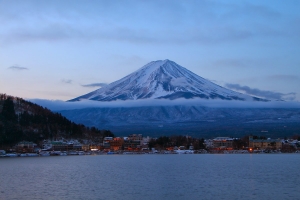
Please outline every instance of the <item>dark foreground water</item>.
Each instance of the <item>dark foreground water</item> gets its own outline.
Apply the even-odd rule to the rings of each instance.
[[[117,155],[83,156],[34,157],[16,158],[0,158],[0,200],[13,199],[103,199],[107,200],[114,199],[238,199],[300,199],[300,154],[279,154],[245,155],[241,154],[225,155],[209,154],[203,155]]]

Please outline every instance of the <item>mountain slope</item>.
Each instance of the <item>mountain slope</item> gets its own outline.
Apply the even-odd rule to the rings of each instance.
[[[293,108],[217,108],[189,105],[181,106],[153,106],[131,107],[119,107],[91,108],[72,110],[68,110],[60,111],[60,113],[75,122],[85,124],[89,126],[101,127],[111,130],[118,135],[125,136],[134,133],[140,133],[144,135],[154,136],[169,135],[188,135],[207,138],[218,136],[233,136],[240,137],[249,134],[264,135],[270,137],[278,137],[291,136],[299,133],[300,129],[299,123],[300,117],[300,110]]]
[[[100,101],[130,100],[143,99],[168,99],[172,100],[180,98],[189,99],[193,98],[212,99],[237,100],[245,100],[266,101],[263,99],[249,96],[224,88],[209,81],[199,76],[170,60],[157,60],[149,63],[138,70],[121,79],[95,91],[71,100],[69,101],[79,101],[85,99]]]
[[[90,128],[86,127],[83,125],[72,122],[58,113],[54,113],[49,110],[38,105],[24,100],[20,98],[9,96],[4,94],[0,94],[0,146],[7,145],[13,145],[18,142],[24,140],[32,141],[37,143],[45,139],[55,139],[53,140],[64,138],[83,139],[93,141],[102,140],[100,139],[106,136],[113,134],[109,131],[105,130],[101,131],[94,127]]]

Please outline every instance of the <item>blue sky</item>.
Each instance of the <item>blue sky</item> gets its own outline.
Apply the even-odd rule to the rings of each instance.
[[[267,97],[277,97],[287,100],[300,101],[300,1],[296,0],[245,1],[197,0],[175,1],[177,0],[151,1],[130,0],[126,1],[45,1],[41,0],[31,1],[0,1],[0,92],[25,98],[32,98],[68,100],[97,89],[104,83],[110,83],[123,77],[136,70],[151,61],[169,59],[205,78],[225,87],[250,94]]]

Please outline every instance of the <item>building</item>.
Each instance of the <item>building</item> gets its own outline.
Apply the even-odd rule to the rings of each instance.
[[[110,151],[111,147],[111,142],[112,142],[114,138],[112,137],[105,137],[103,140],[103,145],[101,149],[101,150]]]
[[[75,143],[73,142],[56,141],[55,141],[45,141],[43,144],[43,149],[46,150],[63,151],[67,151],[72,150],[81,151],[82,149],[82,145],[80,143],[76,142]]]
[[[2,156],[6,154],[6,151],[4,150],[0,150],[0,156]]]
[[[205,147],[210,149],[214,148],[213,140],[211,139],[206,139],[208,140],[204,140],[204,145],[207,146]]]
[[[90,149],[90,145],[86,144],[82,144],[82,150],[85,151],[89,151]]]
[[[233,138],[227,137],[218,137],[214,139],[213,140],[213,148],[217,150],[232,150],[233,148]]]
[[[253,139],[253,136],[249,136],[249,148],[250,148],[254,150],[271,149],[281,149],[282,147],[282,140],[280,139],[269,139],[271,138],[265,139]]]
[[[116,151],[121,150],[122,150],[122,147],[124,142],[123,138],[117,137],[116,138],[112,138],[114,139],[110,141],[110,150]]]
[[[124,146],[124,150],[132,151],[135,150],[133,151],[141,150],[143,146],[143,139],[142,134],[132,134],[127,137],[124,137],[124,141],[123,146]]]
[[[32,142],[24,141],[22,141],[20,142],[16,145],[16,151],[22,153],[30,153],[34,152],[34,150],[37,146],[38,145]]]
[[[69,144],[61,141],[53,141],[50,143],[52,147],[51,150],[58,151],[64,151],[73,150],[73,144]]]
[[[130,134],[128,137],[129,140],[138,141],[142,141],[143,139],[143,138],[142,134]]]
[[[104,149],[102,147],[104,146],[102,145],[103,146],[99,145],[92,144],[94,145],[89,145],[89,147],[91,151],[96,151]]]

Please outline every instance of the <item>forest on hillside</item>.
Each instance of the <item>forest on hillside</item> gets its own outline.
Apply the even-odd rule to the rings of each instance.
[[[102,141],[103,137],[110,136],[114,136],[112,132],[108,130],[100,130],[94,127],[87,127],[83,125],[72,122],[60,114],[58,113],[54,113],[48,109],[20,98],[11,96],[4,94],[0,94],[0,147],[5,147],[12,146],[22,140],[31,141],[37,143],[46,139],[56,140],[63,139],[72,139],[87,140],[91,143],[98,143]]]

